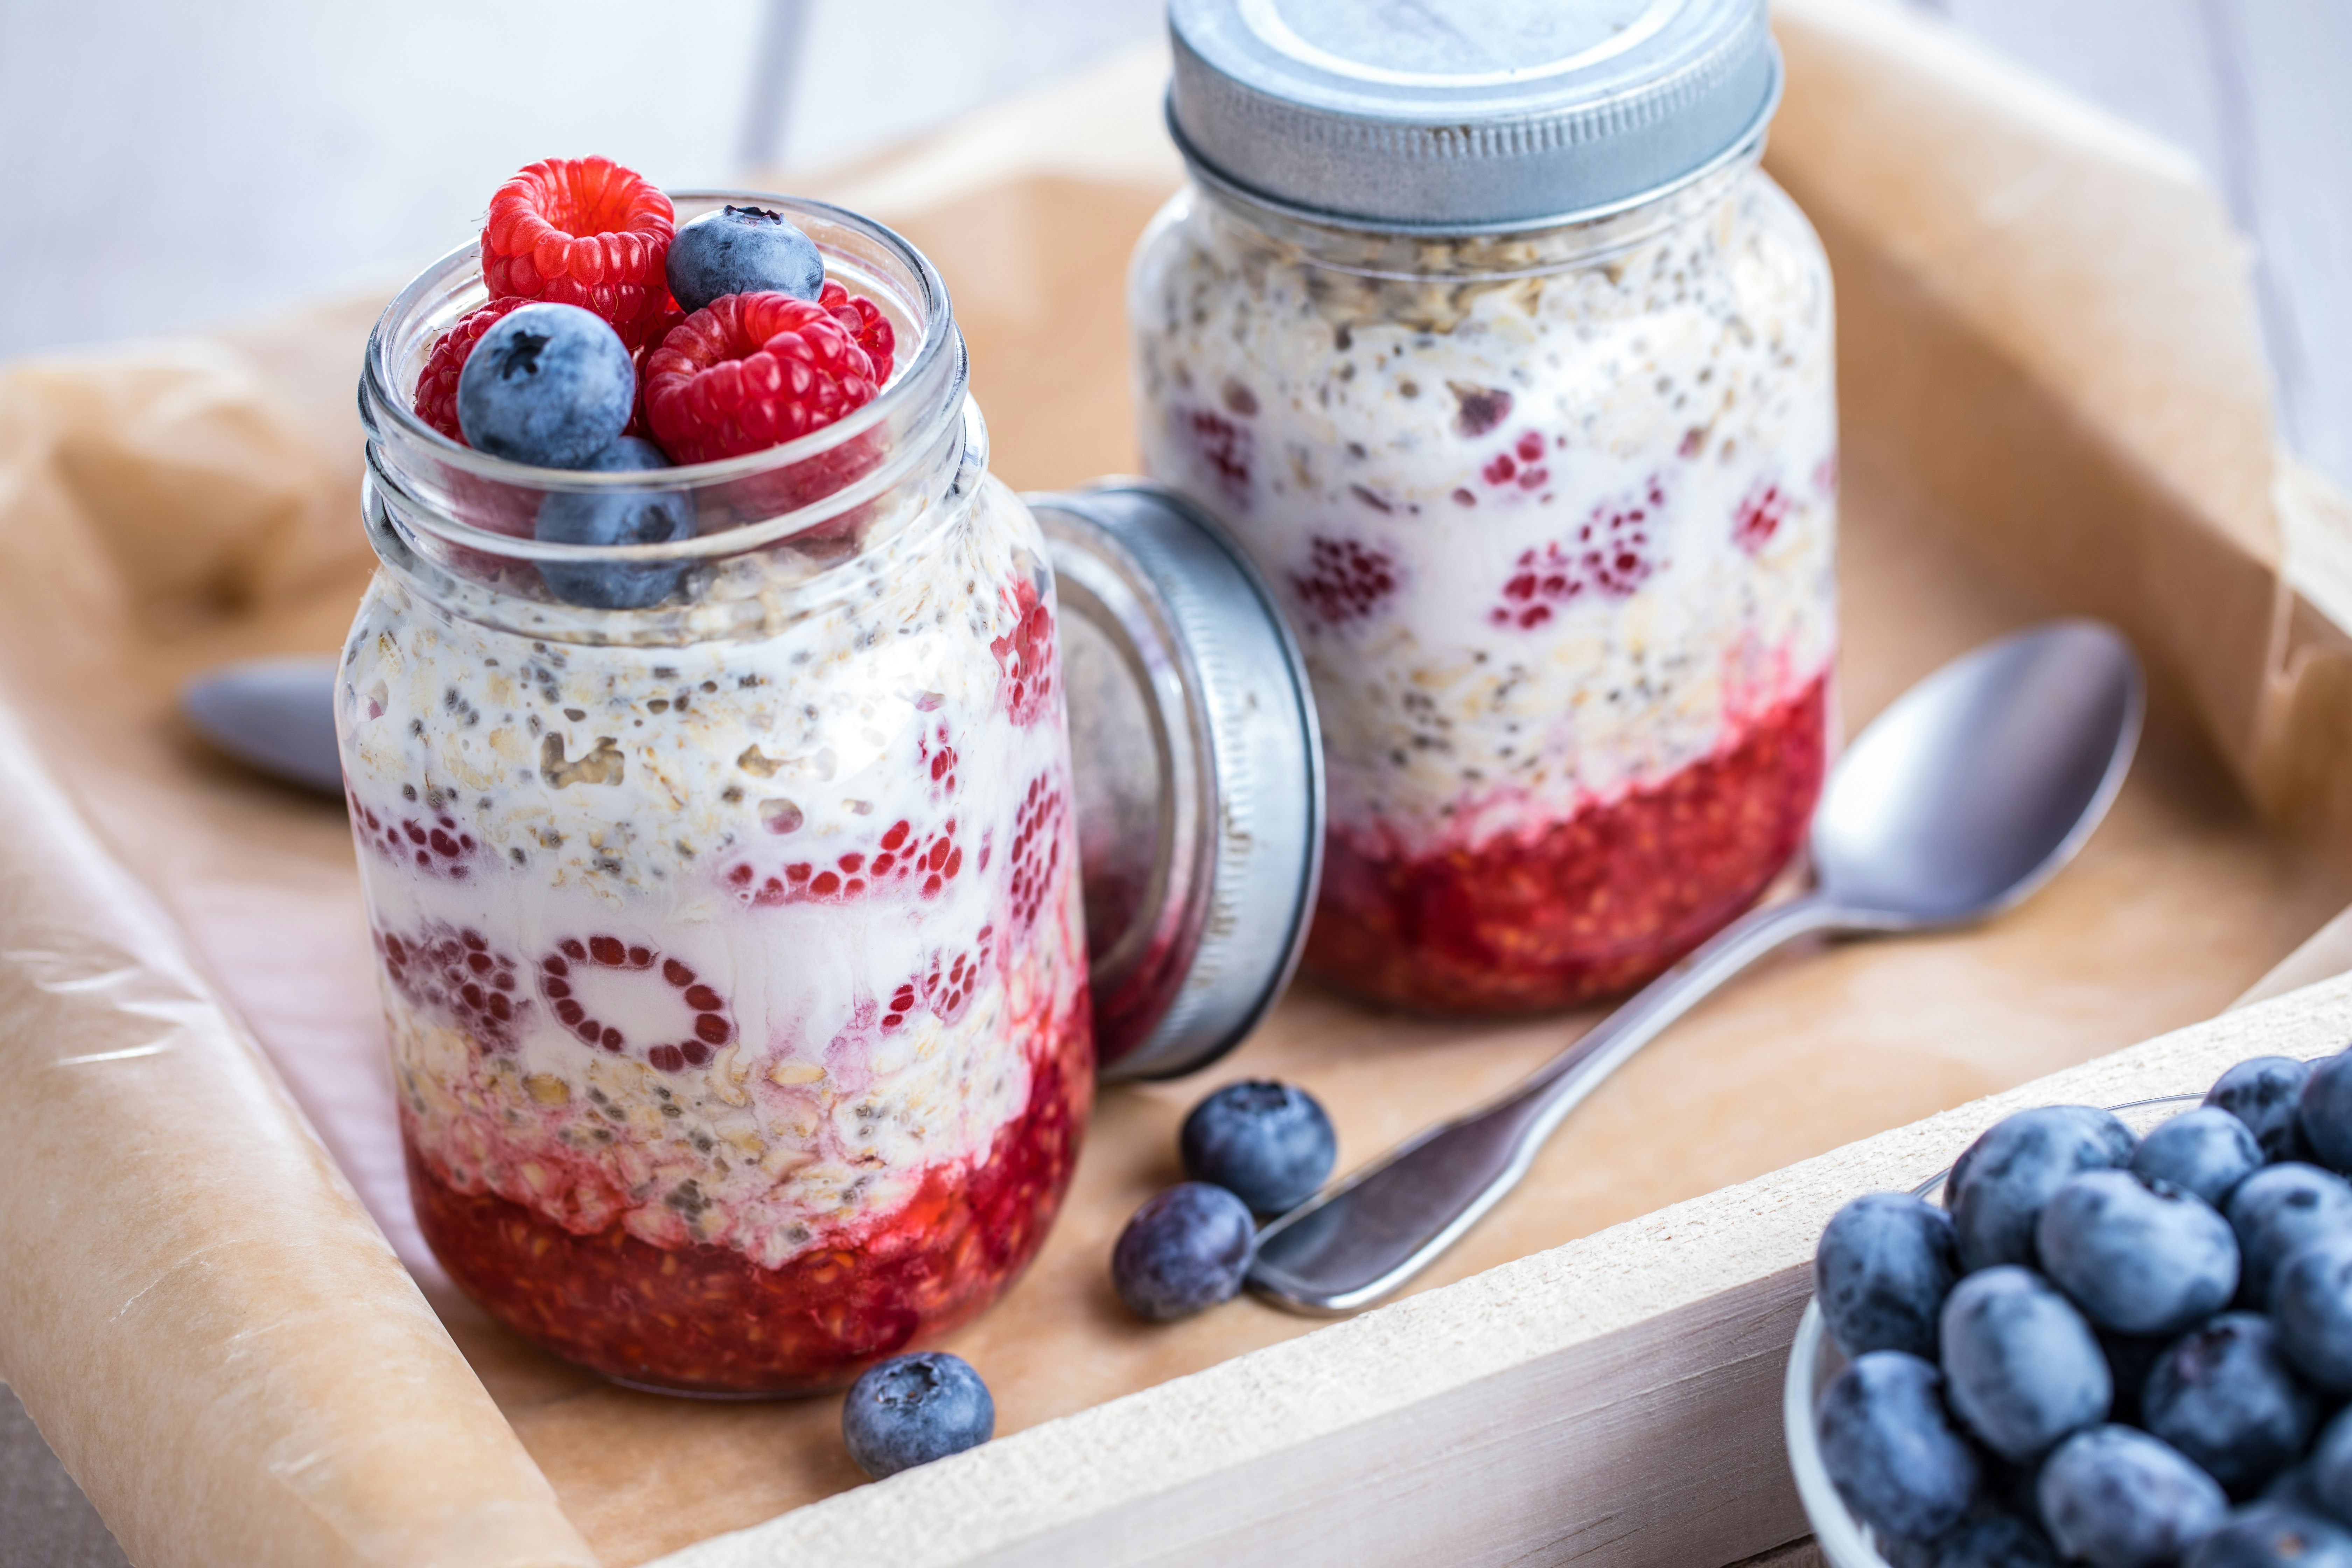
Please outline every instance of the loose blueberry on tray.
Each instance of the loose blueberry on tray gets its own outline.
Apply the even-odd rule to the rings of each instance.
[[[869,1476],[877,1479],[973,1447],[992,1436],[995,1415],[992,1398],[977,1372],[960,1356],[936,1352],[897,1356],[876,1364],[856,1379],[845,1399],[842,1415],[843,1434],[854,1461]]]
[[[1301,1088],[1281,1082],[1259,1079],[1230,1083],[1208,1096],[1187,1116],[1180,1134],[1180,1152],[1188,1176],[1229,1189],[1258,1215],[1278,1215],[1310,1198],[1328,1176],[1337,1159],[1336,1133],[1323,1108]]]
[[[730,205],[678,228],[668,250],[666,264],[669,290],[682,310],[693,313],[725,295],[777,291],[811,302],[818,299],[826,274],[822,253],[807,235],[781,214],[759,207]]]
[[[534,535],[541,542],[603,546],[666,543],[691,537],[695,531],[694,503],[687,491],[668,490],[583,493],[552,491],[541,501]],[[684,569],[679,562],[614,563],[541,562],[540,576],[555,597],[572,604],[603,608],[642,608],[657,603],[676,593]],[[668,467],[666,458],[649,442],[625,436],[616,439],[583,467],[596,472],[652,471]]]
[[[497,319],[475,343],[459,375],[456,408],[466,441],[478,450],[521,463],[554,468],[583,468],[616,439],[629,422],[636,394],[636,374],[629,351],[611,325],[587,310],[566,304],[539,302],[524,306]]]
[[[1116,1243],[1112,1259],[1113,1281],[1121,1300],[1140,1317],[1163,1321],[1186,1317],[1233,1298],[1240,1289],[1255,1252],[1256,1229],[1247,1206],[1229,1190],[1204,1182],[1187,1182],[1165,1190],[1146,1202],[1131,1218]]]
[[[2352,1568],[2352,1411],[2323,1419],[2352,1392],[2352,1183],[2308,1160],[2352,1165],[2352,1052],[2312,1067],[2278,1056],[2241,1063],[2221,1076],[2204,1103],[2137,1140],[2112,1115],[2081,1107],[2049,1107],[2004,1119],[1968,1148],[1944,1184],[1949,1234],[1938,1211],[1903,1194],[1869,1194],[1844,1206],[1826,1226],[1815,1260],[1822,1321],[1852,1363],[1821,1397],[1820,1449],[1832,1479],[1895,1568],[2025,1568],[2063,1562],[2108,1568]]]

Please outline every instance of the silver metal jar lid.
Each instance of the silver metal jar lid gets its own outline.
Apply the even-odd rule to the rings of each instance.
[[[1110,480],[1082,490],[1024,496],[1044,529],[1055,572],[1100,1071],[1111,1078],[1171,1078],[1201,1068],[1238,1045],[1279,996],[1297,964],[1320,877],[1323,789],[1319,733],[1303,658],[1262,578],[1216,521],[1178,493],[1144,480]]]
[[[1459,233],[1526,227],[1604,214],[1669,190],[1717,166],[1760,136],[1779,97],[1781,71],[1761,0],[1170,0],[1175,67],[1168,110],[1171,133],[1197,173],[1274,205],[1355,225]]]

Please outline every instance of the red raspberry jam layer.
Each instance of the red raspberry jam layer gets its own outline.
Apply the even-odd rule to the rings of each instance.
[[[1724,748],[1662,780],[1541,826],[1412,858],[1386,852],[1336,827],[1328,837],[1320,899],[1304,963],[1319,979],[1380,1002],[1433,1014],[1496,1016],[1566,1008],[1626,991],[1649,980],[1724,925],[1757,897],[1800,847],[1826,767],[1827,676],[1758,716]]]
[[[1033,1049],[1031,1093],[1024,1111],[999,1130],[986,1158],[975,1167],[934,1166],[910,1201],[890,1214],[866,1216],[769,1270],[731,1247],[699,1243],[674,1249],[651,1245],[616,1224],[580,1236],[495,1193],[462,1193],[429,1166],[403,1126],[411,1189],[423,1235],[455,1282],[500,1321],[544,1349],[619,1382],[671,1392],[717,1395],[799,1394],[842,1387],[876,1361],[941,1339],[987,1308],[1028,1264],[1050,1227],[1070,1180],[1091,1099],[1091,1025],[1082,989],[1059,1037]]]

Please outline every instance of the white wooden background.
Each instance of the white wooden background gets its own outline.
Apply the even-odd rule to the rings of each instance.
[[[553,152],[604,151],[667,184],[719,184],[750,164],[852,159],[992,98],[1045,81],[1157,32],[1160,0],[419,0],[366,8],[301,1],[0,0],[0,353],[187,330],[347,287],[392,282],[467,232],[489,190],[514,167]],[[2305,460],[2352,491],[2352,0],[1886,0],[1927,10],[2187,149],[2213,179],[2247,237],[2285,440]],[[0,1568],[116,1568],[122,1557],[3,1387],[0,1391]]]

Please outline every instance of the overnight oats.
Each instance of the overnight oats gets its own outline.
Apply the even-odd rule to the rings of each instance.
[[[766,268],[808,262],[805,300],[748,286],[706,303],[665,289],[658,252],[644,291],[602,311],[619,350],[564,319],[517,334],[533,313],[489,300],[471,247],[430,271],[393,304],[372,342],[362,393],[370,432],[367,524],[383,563],[343,653],[337,722],[385,1005],[410,1184],[424,1234],[456,1282],[502,1321],[554,1353],[634,1385],[706,1394],[793,1393],[837,1385],[878,1359],[939,1337],[989,1305],[1035,1251],[1066,1189],[1091,1097],[1092,1048],[1051,574],[1035,521],[986,469],[984,429],[966,399],[963,352],[930,266],[888,232],[833,208],[758,197],[802,238]],[[536,198],[535,258],[629,231],[592,200],[627,174],[547,163],[572,184]],[[487,454],[558,441],[586,411],[633,432],[563,473]],[[477,381],[528,374],[573,397],[513,413]],[[617,413],[595,415],[597,375],[616,365]],[[484,242],[502,267],[497,204]],[[471,353],[453,383],[448,342]]]
[[[1323,722],[1330,795],[1324,881],[1305,963],[1327,981],[1384,1002],[1451,1015],[1560,1008],[1639,984],[1752,902],[1800,847],[1833,731],[1835,440],[1831,279],[1805,218],[1756,165],[1778,76],[1758,5],[1618,6],[1668,15],[1651,32],[1737,83],[1750,56],[1763,74],[1675,151],[1647,146],[1628,187],[1591,188],[1612,166],[1608,133],[1583,143],[1582,163],[1542,163],[1540,137],[1482,141],[1419,185],[1403,141],[1354,178],[1327,119],[1335,79],[1356,95],[1351,113],[1412,125],[1394,80],[1465,82],[1444,112],[1474,125],[1496,89],[1475,71],[1441,78],[1443,48],[1368,29],[1304,41],[1278,6],[1179,0],[1172,123],[1196,175],[1140,242],[1129,286],[1141,442],[1147,468],[1220,512],[1289,602]],[[1570,117],[1580,71],[1622,98],[1666,67],[1569,35],[1528,69],[1559,84]],[[1543,11],[1519,45],[1588,25]],[[1297,140],[1234,132],[1274,116]]]

